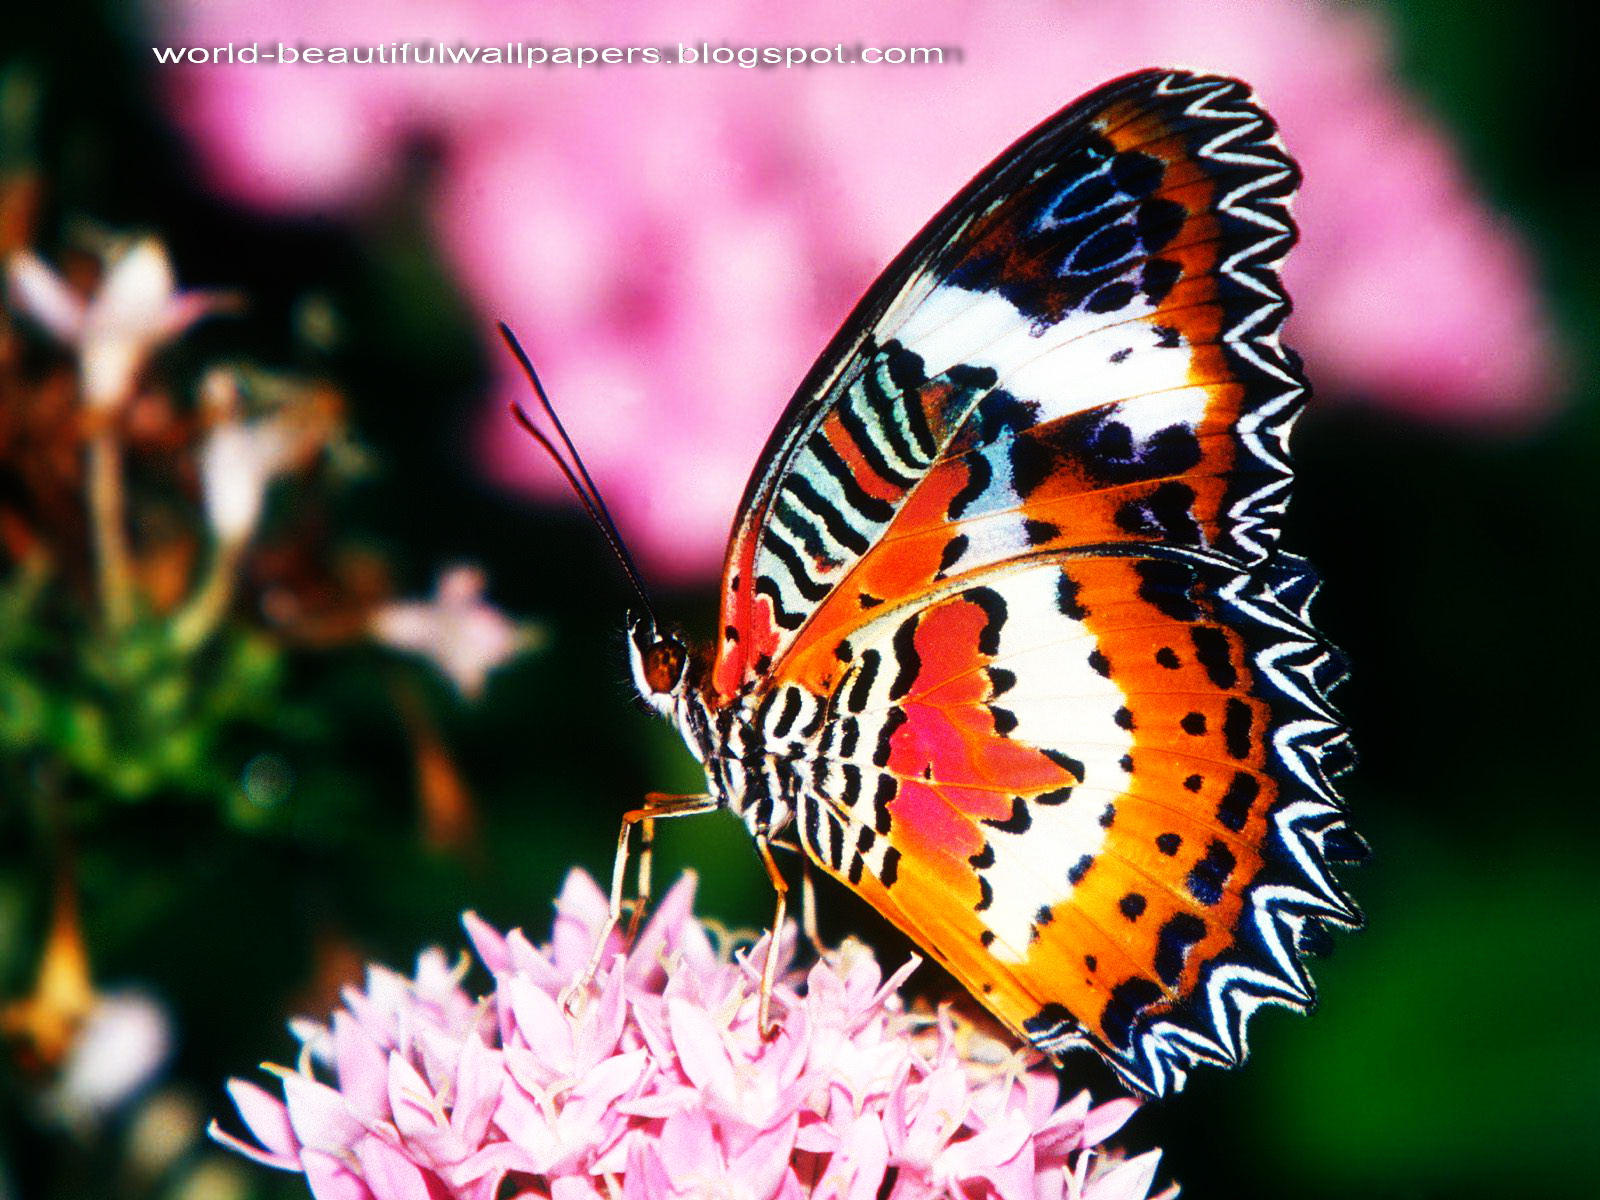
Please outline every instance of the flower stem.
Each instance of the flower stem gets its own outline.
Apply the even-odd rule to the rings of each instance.
[[[133,614],[133,592],[131,558],[126,533],[121,447],[115,430],[109,423],[95,431],[88,442],[88,497],[101,605],[107,626],[113,631],[125,629],[131,622]]]
[[[229,538],[219,542],[214,550],[207,574],[200,587],[188,603],[175,617],[172,624],[172,641],[184,653],[195,650],[207,640],[226,615],[232,600],[246,544],[245,540]]]

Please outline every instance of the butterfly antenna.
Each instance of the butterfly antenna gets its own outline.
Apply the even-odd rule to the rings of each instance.
[[[559,469],[590,517],[601,531],[653,623],[657,624],[656,614],[638,568],[603,497],[554,408],[528,356],[507,323],[498,322],[499,332],[517,361],[560,439],[560,448],[534,422],[520,403],[513,401],[509,406],[512,417],[544,450]]]

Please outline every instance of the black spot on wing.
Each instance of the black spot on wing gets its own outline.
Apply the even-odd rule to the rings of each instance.
[[[1147,260],[1141,272],[1141,288],[1152,305],[1159,306],[1182,276],[1181,264],[1173,260],[1157,257]]]
[[[1098,315],[1113,313],[1128,308],[1137,293],[1135,285],[1127,280],[1117,280],[1100,287],[1090,294],[1084,303],[1084,309]]]
[[[1226,704],[1223,731],[1227,751],[1234,759],[1244,759],[1249,756],[1252,743],[1253,710],[1247,703],[1235,697],[1230,697]]]
[[[1110,178],[1120,191],[1132,197],[1141,199],[1150,195],[1160,186],[1166,170],[1166,165],[1160,158],[1135,150],[1126,150],[1116,154],[1110,164]]]
[[[863,652],[853,673],[851,685],[845,699],[846,706],[851,712],[858,713],[863,711],[868,701],[881,664],[881,653],[875,649],[870,649]]]
[[[1069,415],[1042,428],[1035,437],[1051,445],[1053,457],[1073,462],[1090,478],[1109,487],[1163,479],[1182,474],[1200,463],[1202,453],[1198,438],[1192,428],[1180,423],[1157,430],[1136,444],[1130,426],[1116,418],[1116,406]]]
[[[1206,936],[1206,926],[1203,920],[1191,913],[1180,912],[1168,919],[1160,928],[1153,964],[1158,978],[1169,987],[1175,987],[1181,978],[1188,953],[1191,947]]]
[[[1247,823],[1251,809],[1259,795],[1260,787],[1258,779],[1248,772],[1238,771],[1234,775],[1217,808],[1216,813],[1219,824],[1233,832],[1240,832]]]
[[[983,818],[982,823],[1002,832],[1017,834],[1025,833],[1031,827],[1032,817],[1026,801],[1017,795],[1013,800],[1012,810],[1009,816],[1002,818]]]
[[[878,774],[873,800],[874,828],[880,834],[888,834],[892,824],[892,816],[889,806],[898,791],[898,784],[893,776],[886,774]]]
[[[895,678],[889,689],[888,696],[891,701],[899,700],[909,693],[921,670],[921,658],[914,643],[920,615],[914,614],[900,623],[892,638],[893,655],[898,668]]]
[[[886,848],[883,855],[882,866],[878,874],[879,880],[886,889],[893,887],[897,879],[898,865],[901,856],[899,851],[891,846]]]
[[[896,732],[908,719],[902,708],[895,707],[888,710],[879,734],[878,742],[873,755],[873,764],[881,767],[887,766],[892,750],[892,739]]]
[[[1358,864],[1370,861],[1372,853],[1365,839],[1342,823],[1327,830],[1322,834],[1321,843],[1325,857],[1335,863]]]
[[[1236,857],[1222,841],[1214,840],[1208,845],[1205,855],[1195,864],[1186,877],[1185,885],[1191,896],[1202,905],[1213,906],[1220,902],[1225,892],[1227,883],[1236,866]]]
[[[1134,228],[1125,224],[1117,224],[1100,229],[1076,245],[1066,261],[1067,269],[1081,274],[1101,271],[1128,257],[1137,247],[1138,237]]]
[[[1085,777],[1085,768],[1083,762],[1060,751],[1042,747],[1041,752],[1054,764],[1071,774],[1077,782],[1081,783]]]
[[[1147,494],[1126,501],[1117,509],[1114,519],[1120,528],[1131,535],[1155,538],[1177,545],[1197,545],[1203,540],[1202,529],[1191,511],[1196,494],[1191,486],[1174,480],[1159,484]]]
[[[1076,580],[1063,568],[1059,574],[1057,585],[1057,607],[1062,614],[1076,621],[1084,621],[1089,615],[1089,610],[1079,602],[1078,598],[1081,590],[1081,584]]]
[[[1046,544],[1059,536],[1061,531],[1059,527],[1049,522],[1027,518],[1024,523],[1024,534],[1030,546],[1037,546]]]
[[[1139,597],[1149,603],[1164,615],[1176,620],[1191,622],[1201,618],[1202,612],[1196,597],[1199,580],[1194,568],[1187,563],[1166,559],[1151,558],[1134,562],[1134,568],[1141,581],[1138,590]]]
[[[770,734],[775,738],[783,738],[788,736],[801,710],[801,697],[798,689],[792,687],[784,689],[783,705],[778,719]]]
[[[1161,197],[1153,197],[1143,201],[1138,207],[1136,221],[1141,243],[1147,253],[1154,253],[1165,247],[1183,227],[1187,214],[1185,208],[1177,202]]]
[[[958,534],[949,540],[942,551],[941,558],[936,574],[936,578],[942,578],[960,559],[965,553],[969,543],[968,535]]]
[[[1007,618],[1007,603],[997,591],[990,588],[972,588],[960,594],[962,599],[975,605],[983,611],[986,619],[978,637],[978,651],[986,656],[993,657],[999,653],[1001,632]]]
[[[1196,625],[1190,627],[1190,636],[1198,661],[1205,670],[1209,679],[1219,688],[1230,691],[1238,683],[1238,672],[1232,661],[1230,645],[1226,632],[1214,626]]]

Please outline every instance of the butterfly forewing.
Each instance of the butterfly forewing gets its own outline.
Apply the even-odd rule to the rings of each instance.
[[[1295,233],[1285,209],[1298,175],[1246,87],[1234,80],[1152,71],[1109,84],[1022,139],[936,218],[865,298],[791,404],[751,482],[724,576],[722,633],[707,692],[712,704],[770,711],[761,698],[799,689],[818,716],[792,745],[801,840],[810,855],[900,924],[1008,1024],[1049,1052],[1088,1041],[1142,1090],[1176,1087],[1190,1063],[1241,1058],[1244,1020],[1260,1002],[1310,1003],[1296,939],[1359,919],[1324,867],[1327,858],[1357,852],[1327,781],[1344,736],[1325,699],[1338,662],[1304,621],[1311,573],[1275,546],[1289,475],[1283,438],[1305,399],[1305,383],[1277,340],[1288,306],[1275,272]]]

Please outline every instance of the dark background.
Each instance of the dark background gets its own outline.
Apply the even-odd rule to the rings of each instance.
[[[1323,1006],[1311,1021],[1266,1014],[1255,1025],[1247,1070],[1198,1073],[1180,1098],[1139,1115],[1124,1142],[1166,1148],[1165,1171],[1194,1196],[1573,1196],[1593,1189],[1596,1113],[1600,1111],[1596,881],[1594,552],[1597,407],[1588,335],[1600,313],[1600,263],[1592,157],[1592,69],[1587,48],[1537,5],[1477,6],[1413,0],[1393,5],[1404,77],[1452,128],[1480,185],[1532,238],[1565,336],[1574,380],[1565,414],[1539,433],[1511,440],[1404,424],[1371,407],[1314,408],[1296,437],[1300,477],[1286,541],[1323,570],[1320,624],[1354,661],[1354,678],[1339,695],[1363,758],[1345,786],[1354,823],[1376,848],[1374,863],[1348,879],[1371,924],[1316,968]],[[468,709],[424,683],[485,826],[476,861],[418,849],[410,758],[393,712],[370,701],[377,654],[294,658],[293,687],[312,697],[342,767],[280,824],[246,833],[203,806],[153,802],[102,815],[80,847],[85,921],[99,976],[144,981],[171,1007],[180,1042],[165,1079],[221,1115],[223,1079],[291,1051],[282,1023],[308,986],[317,942],[330,936],[401,968],[427,943],[459,946],[462,908],[541,934],[557,883],[574,863],[607,872],[619,811],[645,790],[695,791],[699,779],[672,732],[630,702],[618,624],[628,597],[597,536],[576,513],[535,508],[485,486],[466,431],[493,347],[435,265],[420,221],[402,208],[362,229],[252,217],[207,198],[150,99],[150,77],[122,38],[129,16],[80,1],[5,16],[0,63],[27,61],[44,86],[38,157],[49,186],[42,230],[84,212],[112,226],[163,230],[184,282],[244,289],[252,319],[201,327],[184,352],[286,361],[293,305],[310,289],[338,298],[348,336],[318,368],[347,387],[355,432],[382,464],[378,476],[341,499],[335,516],[386,553],[407,593],[425,592],[439,563],[467,559],[487,566],[498,604],[541,621],[549,646],[498,677],[484,704]],[[85,1140],[49,1132],[29,1115],[26,1079],[11,1075],[0,1097],[0,1195],[44,1198],[118,1194],[115,1126]],[[746,836],[721,816],[662,830],[663,879],[690,863],[702,873],[702,909],[734,922],[763,922],[769,899]],[[0,800],[0,995],[27,988],[43,924],[44,869],[15,795]],[[715,608],[710,590],[666,596],[669,613],[705,633]],[[858,902],[828,890],[827,927],[877,929]],[[262,1197],[304,1195],[302,1181],[252,1169],[244,1176]]]

